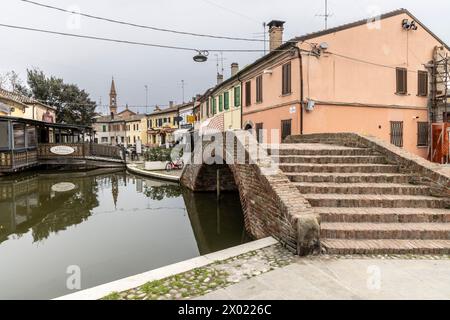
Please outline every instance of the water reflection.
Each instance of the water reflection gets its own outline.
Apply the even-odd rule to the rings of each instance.
[[[152,180],[132,175],[122,171],[101,169],[92,172],[55,174],[24,174],[0,179],[0,298],[51,298],[71,292],[65,286],[67,265],[79,265],[83,272],[82,289],[218,250],[243,243],[249,240],[244,230],[242,212],[237,194],[224,194],[218,204],[215,194],[195,194],[175,184]]]

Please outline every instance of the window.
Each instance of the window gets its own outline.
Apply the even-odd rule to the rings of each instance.
[[[427,96],[428,94],[428,72],[426,71],[418,71],[418,96]]]
[[[24,148],[25,146],[25,125],[20,123],[16,123],[14,124],[13,125],[13,134],[14,144],[14,148]]]
[[[101,140],[102,143],[108,143],[108,137],[102,137]]]
[[[28,126],[26,127],[27,141],[27,147],[34,147],[38,144],[37,143],[36,127],[32,126]]]
[[[258,142],[259,143],[263,142],[263,123],[256,123],[255,126],[256,134],[256,138]]]
[[[241,103],[241,88],[239,87],[235,87],[234,90],[234,105],[235,107],[239,107]]]
[[[292,120],[290,119],[288,120],[282,120],[281,123],[281,139],[283,142],[285,138],[291,135],[291,126]]]
[[[403,122],[401,121],[391,121],[390,124],[391,129],[390,127],[391,144],[392,144],[398,147],[403,147]]]
[[[9,146],[9,137],[8,126],[8,122],[4,121],[0,121],[0,148],[8,148]]]
[[[216,99],[214,96],[212,99],[212,114],[215,115],[216,113]]]
[[[106,125],[104,125],[102,126],[103,132],[106,132]]]
[[[419,122],[417,123],[418,127],[418,135],[417,146],[428,146],[428,122]]]
[[[283,65],[282,68],[282,95],[290,94],[291,92],[291,64],[290,62],[288,63]]]
[[[399,94],[407,94],[407,69],[405,68],[396,68],[396,93]]]
[[[229,109],[229,93],[228,91],[224,93],[224,109],[227,110]]]
[[[209,117],[209,110],[210,112],[209,107],[209,98],[206,102],[206,117]]]
[[[246,106],[250,106],[251,104],[251,81],[249,81],[245,83],[245,102]]]
[[[257,103],[261,103],[263,100],[263,79],[262,75],[261,75],[256,78],[256,101]]]
[[[219,97],[219,112],[222,112],[223,110],[223,97],[221,94]]]

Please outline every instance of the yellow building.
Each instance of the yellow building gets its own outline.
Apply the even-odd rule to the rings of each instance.
[[[46,105],[36,100],[26,96],[21,95],[17,93],[11,92],[0,88],[0,116],[8,116],[33,120],[56,123],[56,108],[51,106]]]
[[[224,81],[222,75],[218,74],[218,83],[214,88],[208,89],[200,99],[200,120],[201,122],[196,125],[196,128],[212,129],[220,131],[239,129],[242,127],[241,118],[242,111],[241,108],[242,85],[238,75],[239,67],[237,63],[232,63],[231,68],[231,77]]]
[[[155,111],[147,116],[147,125],[148,129],[147,133],[148,137],[148,146],[161,146],[170,144],[174,142],[173,132],[180,126],[177,120],[179,113],[179,106],[175,106],[171,103],[170,107],[165,109],[160,109],[157,107]]]

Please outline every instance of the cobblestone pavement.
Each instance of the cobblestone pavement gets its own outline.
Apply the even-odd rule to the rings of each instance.
[[[136,288],[122,292],[114,292],[103,298],[110,300],[171,300],[175,299],[180,300],[193,298],[207,294],[215,290],[227,287],[231,285],[288,265],[292,263],[295,259],[294,255],[277,244],[261,249],[243,254],[223,261],[219,261],[204,267],[196,269],[164,279],[153,281]]]
[[[212,298],[220,297],[227,298],[220,289],[232,290],[236,286],[245,285],[247,280],[258,279],[260,275],[269,276],[268,272],[300,263],[325,265],[329,262],[350,260],[379,262],[392,260],[401,262],[407,260],[423,261],[438,260],[450,260],[450,255],[399,255],[395,254],[375,255],[329,255],[325,254],[301,258],[294,255],[277,243],[276,245],[253,251],[199,268],[163,279],[149,282],[139,287],[122,292],[113,292],[103,299],[108,300],[181,300],[201,297]]]

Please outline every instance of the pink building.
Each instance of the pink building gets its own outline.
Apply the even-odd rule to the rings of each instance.
[[[256,130],[261,129],[280,129],[280,140],[288,135],[333,132],[355,132],[376,136],[424,157],[428,155],[429,135],[429,120],[433,122],[446,121],[432,112],[430,104],[433,74],[430,68],[437,50],[449,51],[449,47],[404,8],[369,20],[364,20],[295,38],[281,45],[284,21],[273,21],[269,24],[270,30],[271,52],[239,72],[239,78],[242,83],[242,110],[243,128]],[[270,136],[261,138],[266,142],[271,142]]]

